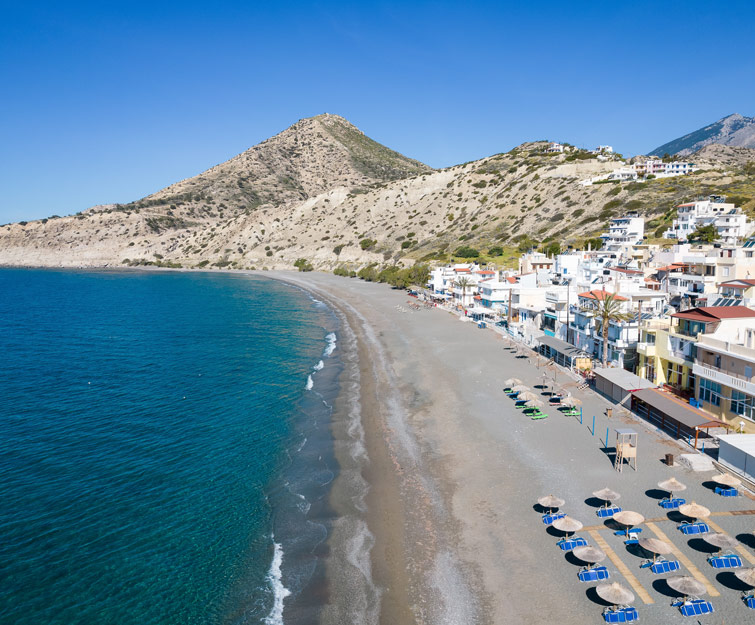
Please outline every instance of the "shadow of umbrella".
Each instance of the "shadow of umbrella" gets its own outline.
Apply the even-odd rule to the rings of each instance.
[[[736,538],[742,543],[751,549],[755,549],[755,534],[747,532],[738,534]]]
[[[668,493],[665,491],[656,488],[652,488],[645,491],[645,495],[653,499],[660,500],[666,498]]]
[[[698,537],[699,538],[693,538],[688,541],[688,546],[694,550],[701,553],[709,554],[718,553],[718,548],[713,546],[708,543],[703,539]]]
[[[660,594],[670,598],[676,599],[678,597],[678,593],[668,586],[665,578],[661,578],[653,580],[652,585],[653,589]]]
[[[741,592],[750,590],[752,586],[739,578],[737,574],[747,570],[748,569],[741,569],[737,571],[727,571],[719,573],[716,577],[717,581],[724,586],[732,590]],[[749,570],[755,570],[754,568]]]
[[[591,507],[598,508],[602,507],[604,503],[604,500],[596,498],[597,497],[590,497],[584,500],[584,503]]]

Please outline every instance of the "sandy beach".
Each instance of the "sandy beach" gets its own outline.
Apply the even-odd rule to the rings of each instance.
[[[563,509],[586,525],[580,535],[606,551],[611,579],[633,590],[643,623],[676,623],[685,620],[670,604],[676,595],[660,577],[638,567],[643,555],[614,535],[613,526],[598,519],[591,492],[607,486],[622,494],[620,504],[645,516],[644,535],[661,538],[674,545],[683,570],[704,582],[718,621],[743,622],[752,616],[742,602],[733,573],[716,571],[707,562],[707,547],[677,531],[678,517],[659,508],[656,482],[674,476],[688,486],[684,496],[712,509],[711,528],[738,537],[743,566],[755,566],[752,535],[755,503],[748,495],[730,499],[717,496],[705,482],[713,475],[664,464],[664,454],[690,451],[643,422],[616,409],[609,420],[604,411],[613,405],[528,352],[515,353],[501,337],[439,309],[410,310],[406,293],[380,285],[323,274],[267,274],[304,287],[340,311],[346,363],[334,430],[341,472],[333,488],[332,503],[339,517],[334,521],[328,561],[328,603],[323,613],[323,623],[439,624],[538,623],[548,620],[566,624],[602,621],[603,604],[592,587],[577,580],[578,561],[557,548],[558,533],[544,526],[535,506],[538,497],[552,492],[567,501]],[[524,417],[502,391],[503,380],[514,375],[531,387],[541,383],[544,375],[583,401],[584,423],[546,406],[549,418],[536,422]],[[609,452],[614,445],[616,427],[633,427],[639,434],[638,470],[615,471]]]

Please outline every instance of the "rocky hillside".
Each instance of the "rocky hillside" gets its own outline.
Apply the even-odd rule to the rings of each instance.
[[[636,183],[607,183],[584,186],[579,182],[620,166],[617,162],[598,162],[590,152],[574,149],[562,154],[546,154],[544,142],[526,143],[511,151],[442,170],[433,170],[372,141],[344,119],[329,115],[305,120],[227,162],[131,204],[96,207],[77,215],[0,227],[0,264],[48,266],[156,266],[260,268],[288,268],[303,257],[322,270],[344,265],[352,269],[368,263],[413,262],[420,260],[447,260],[461,247],[474,247],[501,264],[509,263],[515,251],[536,244],[579,244],[603,231],[610,219],[632,209],[646,216],[649,236],[662,232],[674,215],[676,204],[710,193],[726,194],[750,211],[755,211],[755,150],[711,145],[694,157],[703,169],[691,176]]]
[[[755,148],[755,118],[743,116],[739,114],[732,114],[714,123],[662,145],[649,153],[651,155],[661,156],[665,154],[687,156],[699,150],[708,145],[715,144],[738,147]]]

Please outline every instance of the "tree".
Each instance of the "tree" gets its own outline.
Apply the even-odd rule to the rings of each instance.
[[[600,325],[600,332],[603,339],[603,346],[602,365],[606,368],[608,357],[608,330],[611,321],[617,322],[622,321],[627,321],[633,318],[632,314],[622,312],[620,303],[624,298],[619,299],[615,294],[604,291],[596,291],[594,297],[595,302],[593,307],[583,309],[584,312],[592,312],[595,319],[599,321]]]
[[[543,244],[542,252],[548,256],[555,256],[561,253],[561,246],[559,242],[555,241],[547,244]]]
[[[457,249],[454,253],[454,255],[459,257],[466,258],[476,258],[480,255],[478,250],[474,248],[467,246],[462,246]]]
[[[462,305],[464,305],[464,299],[467,289],[472,287],[473,285],[472,281],[465,276],[461,276],[455,280],[455,286],[462,290]]]
[[[698,226],[694,232],[688,237],[691,240],[707,243],[711,243],[718,239],[718,232],[715,226],[709,223],[708,225]]]
[[[488,255],[492,257],[500,256],[503,255],[504,250],[502,246],[492,246],[488,251]]]

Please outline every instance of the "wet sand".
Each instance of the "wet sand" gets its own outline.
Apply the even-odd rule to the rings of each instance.
[[[546,620],[567,624],[601,621],[602,604],[590,589],[576,580],[577,565],[554,545],[558,537],[545,529],[534,507],[538,496],[552,492],[567,500],[566,511],[594,529],[586,535],[592,544],[602,537],[634,577],[647,600],[636,600],[643,622],[660,623],[682,622],[663,584],[639,567],[640,559],[596,517],[591,492],[607,486],[621,493],[624,507],[658,520],[655,527],[684,552],[716,591],[716,616],[735,622],[749,616],[726,579],[718,579],[699,549],[692,548],[657,504],[656,482],[673,475],[689,486],[687,497],[720,512],[755,508],[749,498],[723,499],[702,485],[708,475],[662,464],[663,455],[688,451],[649,426],[616,410],[610,421],[603,413],[610,404],[590,391],[579,391],[575,382],[527,353],[514,354],[499,336],[441,310],[399,311],[397,305],[408,310],[406,293],[380,285],[323,274],[267,274],[303,286],[341,312],[343,325],[341,338],[350,350],[334,422],[336,453],[342,470],[332,490],[332,504],[338,515],[329,541],[328,602],[323,611],[323,623],[437,624],[540,623]],[[524,417],[501,392],[503,379],[519,376],[531,388],[541,382],[544,373],[584,401],[584,424],[548,407],[549,419],[534,422]],[[613,447],[613,427],[632,427],[639,432],[639,470],[616,473],[606,449],[606,427],[612,428],[607,447]],[[716,523],[747,546],[745,534],[753,530],[753,515],[716,516]],[[611,562],[612,579],[630,585]],[[591,433],[592,415],[596,415],[596,433]]]

